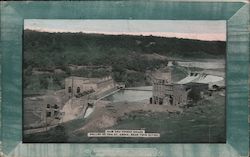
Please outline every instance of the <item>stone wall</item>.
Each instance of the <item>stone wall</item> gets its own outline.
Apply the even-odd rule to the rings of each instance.
[[[183,85],[175,84],[173,87],[173,105],[178,106],[182,106],[187,104],[188,100],[188,93],[190,90],[187,86]]]
[[[158,81],[159,82],[154,82],[153,86],[153,90],[152,103],[154,104],[165,105],[184,106],[188,104],[189,102],[193,102],[197,100],[196,99],[202,98],[203,92],[204,94],[207,90],[208,92],[208,84],[198,83],[178,84],[168,84],[161,81],[160,82]],[[194,96],[190,95],[193,94]],[[189,93],[192,92],[191,94]]]
[[[84,78],[74,77],[70,77],[65,79],[65,92],[68,98],[70,98],[78,94],[78,93],[82,93],[82,92],[90,90],[95,90],[96,92],[97,88],[97,84],[96,83],[92,83],[88,80],[90,79]]]
[[[74,77],[70,77],[65,79],[65,92],[67,97],[69,98],[73,97],[78,94],[84,92],[93,90],[97,92],[97,91],[101,91],[102,89],[106,90],[114,87],[114,82],[112,78],[113,77],[95,78],[88,78]]]

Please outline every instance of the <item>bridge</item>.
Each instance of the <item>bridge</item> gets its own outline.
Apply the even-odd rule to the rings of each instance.
[[[141,87],[130,87],[122,89],[124,90],[129,90],[142,91],[152,91],[153,87],[151,86],[143,86]]]
[[[111,92],[103,96],[102,96],[96,100],[92,100],[93,102],[93,106],[95,104],[102,99],[103,99],[121,90],[122,89],[118,89],[116,90]]]

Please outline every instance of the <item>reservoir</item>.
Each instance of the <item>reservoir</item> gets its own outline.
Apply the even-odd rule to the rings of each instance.
[[[205,62],[191,61],[193,62],[185,61],[177,61],[178,65],[185,67],[195,67],[205,69],[221,69],[225,68],[225,60],[215,60],[217,61],[212,61],[208,62],[210,61]],[[171,64],[173,63],[168,63]]]
[[[139,101],[147,99],[149,102],[150,97],[152,97],[152,86],[145,86],[141,87],[135,87],[127,88],[123,90],[121,90],[103,99],[103,100],[107,100],[113,102],[121,102],[125,101],[130,102]]]

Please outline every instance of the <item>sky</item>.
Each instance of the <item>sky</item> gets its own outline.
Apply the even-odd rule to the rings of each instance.
[[[226,41],[226,21],[204,21],[178,20],[71,20],[65,20],[29,19],[24,21],[24,29],[28,29],[33,30],[45,32],[77,32],[90,33],[111,34],[116,35],[120,34],[137,35],[142,35],[147,36],[149,35],[165,37],[171,37],[193,39],[199,40],[214,41]]]

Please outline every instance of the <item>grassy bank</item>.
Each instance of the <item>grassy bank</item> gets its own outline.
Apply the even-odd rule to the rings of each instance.
[[[212,143],[225,142],[226,136],[225,127],[225,97],[220,96],[216,94],[206,100],[203,100],[199,102],[192,107],[185,109],[183,113],[177,112],[178,113],[164,112],[156,112],[134,111],[126,114],[118,119],[117,124],[111,127],[103,129],[97,129],[96,132],[100,131],[104,131],[106,129],[145,129],[146,132],[156,132],[161,134],[161,138],[89,138],[85,135],[88,133],[78,134],[74,134],[73,132],[78,129],[82,127],[86,124],[86,120],[82,119],[72,121],[65,124],[59,127],[53,129],[47,132],[25,136],[25,141],[30,142],[63,142],[124,142],[154,142],[181,143],[185,142],[190,143],[194,142],[203,143],[211,142]]]

